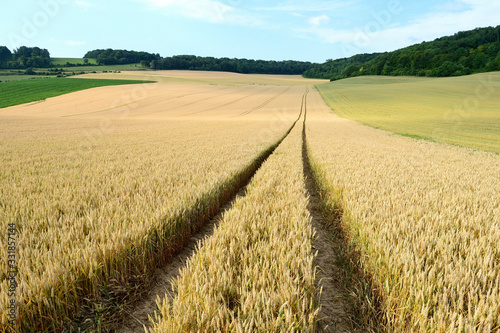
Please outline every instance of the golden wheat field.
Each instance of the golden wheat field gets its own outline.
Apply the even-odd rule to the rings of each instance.
[[[500,158],[497,154],[450,146],[402,137],[380,130],[376,130],[336,116],[324,107],[308,108],[307,121],[307,141],[311,162],[326,204],[332,209],[343,209],[342,223],[350,236],[350,247],[358,252],[356,265],[360,265],[365,277],[352,291],[363,306],[361,315],[367,326],[364,330],[381,330],[392,332],[496,332],[500,330],[500,173]],[[373,294],[362,290],[367,284],[372,284]]]
[[[182,332],[195,330],[225,332],[287,331],[314,332],[318,309],[315,303],[318,291],[315,285],[315,273],[313,265],[314,254],[311,246],[313,234],[307,209],[307,199],[302,171],[302,123],[295,125],[291,132],[258,171],[246,190],[246,195],[237,199],[231,209],[225,213],[220,224],[212,236],[199,245],[199,250],[188,262],[175,283],[176,297],[171,303],[165,299],[157,305],[160,309],[151,332]]]
[[[59,330],[72,324],[70,320],[74,315],[105,315],[106,308],[96,312],[89,308],[88,299],[95,301],[125,299],[138,281],[147,280],[152,268],[173,250],[177,244],[225,201],[256,166],[264,153],[284,135],[299,115],[305,86],[274,85],[272,77],[267,85],[213,85],[169,82],[116,89],[91,89],[28,105],[22,105],[1,110],[1,220],[6,229],[8,223],[15,223],[17,232],[19,318],[25,331]],[[2,277],[2,308],[6,309],[8,281],[5,273]],[[7,249],[3,247],[1,259],[2,271],[7,272]],[[6,311],[2,312],[2,324],[7,323]]]
[[[204,224],[223,212],[212,233],[199,242],[167,292],[158,296],[157,306],[150,309],[150,323],[141,323],[151,332],[318,332],[494,332],[500,329],[500,155],[484,151],[497,144],[475,133],[476,150],[401,136],[339,117],[333,111],[345,107],[345,100],[329,99],[330,110],[315,86],[326,82],[293,76],[249,75],[212,72],[158,71],[88,75],[83,77],[153,80],[157,83],[95,88],[0,110],[0,220],[4,231],[15,225],[16,325],[9,323],[11,276],[7,232],[0,233],[2,278],[0,288],[1,317],[0,332],[115,331],[154,284],[158,268],[164,267]],[[310,206],[314,199],[322,207],[329,237],[339,238],[340,247],[329,257],[340,273],[331,279],[340,286],[343,300],[350,325],[325,326],[323,295],[330,292],[316,274],[324,269],[317,259],[319,230],[313,227]],[[365,104],[362,109],[375,113],[381,107]],[[305,188],[308,178],[314,178],[315,189]],[[434,106],[444,113],[453,103]],[[418,84],[431,90],[436,88],[419,79]],[[483,101],[494,109],[496,98]],[[333,312],[331,322],[342,322]],[[452,132],[453,136],[460,142],[460,133]]]

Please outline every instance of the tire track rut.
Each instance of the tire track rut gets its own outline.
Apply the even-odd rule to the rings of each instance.
[[[267,100],[261,104],[249,110],[243,112],[238,115],[239,116],[247,115],[264,107],[273,101],[280,96],[284,94],[289,90],[291,89],[291,85],[290,87],[288,87],[282,92],[275,95]],[[307,95],[308,88],[306,88],[306,93]],[[302,110],[301,108],[301,112],[302,114]]]
[[[166,266],[157,269],[155,273],[156,277],[154,285],[147,293],[145,297],[131,310],[123,310],[129,317],[122,325],[115,329],[114,332],[124,333],[143,332],[145,328],[150,328],[150,322],[147,316],[153,316],[156,308],[156,301],[158,297],[168,297],[171,301],[175,296],[171,291],[171,282],[175,280],[181,270],[189,259],[195,252],[198,246],[204,238],[211,236],[215,228],[225,212],[230,209],[237,198],[246,195],[246,188],[255,174],[264,162],[273,154],[276,149],[286,138],[296,125],[301,118],[305,108],[305,102],[308,91],[307,87],[302,99],[302,103],[299,115],[283,137],[267,152],[258,165],[247,178],[245,183],[237,191],[222,207],[215,216],[211,218],[209,222],[204,224],[199,230],[195,232],[179,251],[174,255]]]
[[[233,100],[229,102],[202,110],[185,114],[181,115],[184,116],[188,116],[190,115],[202,113],[215,110],[219,108],[228,106],[229,105],[234,104],[240,101],[262,93],[263,93],[273,88],[268,88],[263,90],[255,92],[251,94],[240,97]]]
[[[317,256],[315,260],[315,265],[317,269],[318,286],[322,291],[318,302],[321,306],[317,330],[319,332],[351,332],[349,317],[349,308],[346,296],[347,292],[345,288],[342,284],[342,271],[338,264],[338,254],[343,243],[338,239],[330,228],[331,222],[325,215],[322,210],[322,205],[320,196],[314,181],[307,149],[306,130],[307,108],[307,94],[303,100],[304,110],[304,116],[302,134],[302,149],[303,171],[306,187],[309,198],[308,210],[311,217],[311,223],[316,233],[316,238],[314,243],[314,247],[317,252]]]

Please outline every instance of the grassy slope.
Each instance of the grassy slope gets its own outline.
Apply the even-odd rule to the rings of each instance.
[[[15,74],[13,75],[9,74],[5,75],[3,71],[0,70],[0,81],[3,82],[15,81],[24,80],[38,79],[45,78],[49,78],[52,76],[38,75],[31,75]]]
[[[91,88],[104,86],[129,84],[148,83],[153,81],[129,80],[108,80],[86,79],[77,79],[53,78],[52,79],[32,80],[25,80],[0,83],[0,108],[36,101],[68,93]]]
[[[133,70],[144,70],[144,68],[138,64],[108,65],[97,65],[96,59],[88,59],[91,66],[84,66],[66,67],[66,63],[68,62],[71,64],[84,64],[84,58],[51,58],[52,64],[57,67],[61,67],[70,72],[73,71],[98,71],[96,72],[105,71],[110,71]]]
[[[83,58],[81,62],[80,62],[78,58],[52,58],[57,60],[56,62],[52,61],[53,65],[59,68],[63,68],[63,73],[71,75],[71,73],[86,72],[86,73],[93,72],[99,73],[105,71],[109,72],[122,71],[148,71],[138,64],[114,65],[102,65],[102,66],[95,64],[91,61],[91,66],[83,66],[67,67],[65,62],[73,59],[74,62],[83,63]],[[11,81],[26,80],[37,78],[54,77],[55,75],[51,76],[39,75],[30,75],[18,74],[24,72],[24,69],[16,70],[8,69],[0,69],[0,81],[7,82]],[[44,72],[48,71],[48,68],[36,69],[36,72]]]
[[[85,66],[67,67],[61,66],[64,68],[68,71],[94,71],[98,72],[105,71],[121,71],[128,70],[126,71],[141,70],[145,70],[143,67],[138,64],[125,64],[123,65],[103,65]]]
[[[407,136],[500,153],[500,72],[494,72],[468,76],[449,78],[382,77],[359,77],[337,81],[317,86],[323,98],[336,114],[371,126],[388,130]]]
[[[76,64],[83,64],[84,62],[84,58],[51,58],[51,63],[56,66],[64,66],[67,64],[65,63]],[[97,65],[96,59],[88,58],[89,63]]]

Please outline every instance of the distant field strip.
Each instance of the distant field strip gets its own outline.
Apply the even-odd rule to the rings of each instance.
[[[51,58],[51,61],[52,65],[57,66],[64,66],[68,63],[73,64],[84,64],[84,58]],[[88,63],[93,65],[97,65],[97,63],[96,59],[90,58],[88,58]]]
[[[136,119],[144,107],[152,111],[153,106],[141,102],[128,110],[128,114],[108,114],[109,118],[103,118],[100,113],[85,117],[59,118],[66,113],[76,111],[65,107],[76,97],[90,96],[86,109],[108,106],[115,93],[120,98],[118,87],[102,88],[107,99],[97,90],[91,94],[83,91],[53,99],[41,109],[39,104],[23,108],[13,107],[14,115],[0,115],[0,154],[2,161],[0,168],[0,219],[4,228],[11,222],[16,224],[18,236],[18,299],[22,300],[19,311],[22,322],[21,331],[60,331],[69,327],[96,330],[99,322],[106,322],[113,318],[118,304],[130,303],[140,292],[137,286],[148,284],[156,267],[165,262],[172,253],[201,223],[215,214],[223,203],[241,186],[297,119],[304,88],[297,86],[282,99],[291,106],[281,109],[271,105],[244,119],[222,121],[219,114],[212,120],[194,118],[183,121],[164,115],[164,122],[154,118]],[[8,282],[4,273],[2,277],[0,305],[6,310],[9,301],[6,290]],[[178,85],[171,97],[188,95],[201,88]],[[7,272],[6,248],[2,247],[0,259],[1,271]],[[167,84],[148,94],[170,91],[173,86]],[[216,94],[227,87],[201,87]],[[8,317],[4,309],[0,320],[4,329]],[[47,111],[44,117],[17,117],[33,114],[40,115],[43,110]],[[101,126],[103,119],[111,123],[106,128]],[[2,233],[0,240],[6,244],[6,233]],[[189,106],[176,112],[187,112],[193,106]],[[122,87],[122,95],[130,91]],[[80,326],[87,319],[86,326]]]
[[[131,84],[150,83],[154,81],[126,80],[118,80],[78,79],[51,78],[49,79],[21,80],[19,81],[4,82],[0,83],[0,108],[26,103],[38,101],[76,91],[92,88],[106,86]]]
[[[223,96],[215,96],[217,97],[227,99],[227,95],[232,95],[236,94],[236,98],[232,99],[221,104],[216,104],[215,106],[211,106],[207,108],[201,108],[201,110],[185,114],[188,115],[192,115],[217,110],[221,108],[229,106],[242,101],[251,97],[254,96],[261,98],[263,94],[272,89],[271,87],[266,87],[258,90],[256,89],[252,89],[250,90],[248,86],[243,87],[239,87],[236,89],[230,88],[228,94]],[[204,102],[207,100],[203,100],[199,102]],[[252,92],[248,93],[248,91],[249,90]]]
[[[176,70],[160,71],[130,71],[118,73],[107,73],[89,74],[78,76],[83,78],[116,79],[138,79],[147,74],[152,80],[165,83],[209,85],[236,86],[258,85],[287,86],[304,86],[305,82],[304,78],[299,75],[271,75],[243,74],[224,72],[190,71]],[[308,79],[306,84],[317,84],[329,82],[327,80],[314,80]]]
[[[240,114],[242,115],[246,115],[260,109],[264,107],[273,101],[280,96],[288,91],[291,87],[287,87],[285,90],[271,97],[267,100],[261,104],[253,108],[242,113]]]
[[[320,187],[324,204],[331,210],[343,212],[343,225],[351,241],[343,256],[347,262],[351,259],[353,267],[360,267],[363,273],[358,281],[349,288],[359,311],[355,318],[360,332],[377,331],[396,332],[500,332],[500,170],[500,158],[497,154],[444,145],[427,141],[417,141],[364,126],[332,114],[329,109],[318,104],[316,108],[308,108],[306,130],[308,153],[316,180]],[[381,101],[391,97],[381,91]],[[361,102],[361,95],[356,95],[356,105]],[[319,98],[318,94],[312,93],[307,98]],[[332,99],[334,108],[339,99]],[[381,116],[373,117],[381,122]],[[369,94],[367,100],[375,98]]]
[[[500,153],[500,72],[494,72],[461,77],[443,78],[370,77],[360,77],[341,80],[317,86],[322,96],[337,115],[369,125],[404,135],[423,138],[434,141]]]
[[[315,285],[314,252],[312,248],[313,234],[307,208],[308,203],[302,170],[301,137],[302,123],[297,123],[291,132],[258,171],[247,188],[245,196],[237,198],[233,206],[224,215],[213,235],[202,242],[194,256],[190,258],[174,285],[175,297],[171,303],[166,298],[158,304],[159,312],[153,323],[153,332],[186,332],[201,331],[234,332],[314,332],[317,319],[318,305],[315,301],[319,292]]]

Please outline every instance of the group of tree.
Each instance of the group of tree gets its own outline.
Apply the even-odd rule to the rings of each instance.
[[[18,69],[35,68],[44,68],[51,67],[50,55],[48,50],[37,47],[30,47],[22,46],[12,52],[5,46],[0,46],[0,68]]]
[[[480,28],[468,31],[459,32],[452,36],[442,37],[430,42],[424,42],[391,52],[356,55],[352,57],[328,61],[305,71],[303,75],[310,78],[321,78],[333,80],[364,75],[390,75],[397,76],[401,75],[443,77],[448,76],[457,76],[483,72],[500,70],[500,25],[496,27]]]
[[[291,60],[283,61],[275,61],[229,58],[202,57],[191,55],[177,55],[158,60],[155,60],[150,63],[142,62],[141,65],[149,67],[153,69],[176,70],[191,70],[214,71],[220,71],[241,73],[250,74],[294,74],[299,75],[316,65],[310,62],[293,61]]]
[[[132,64],[139,63],[143,61],[149,62],[160,59],[160,54],[154,54],[141,51],[118,50],[110,49],[96,49],[98,50],[88,51],[84,56],[84,58],[91,58],[96,59],[98,65],[107,65],[128,64]]]

